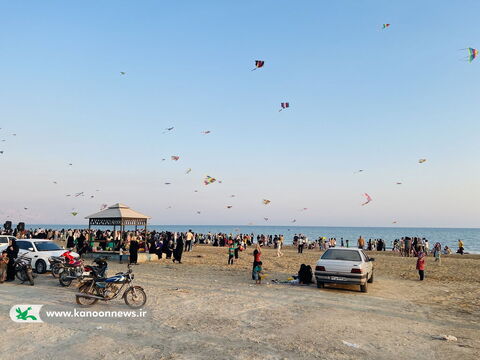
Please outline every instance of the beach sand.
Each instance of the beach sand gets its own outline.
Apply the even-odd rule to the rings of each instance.
[[[262,260],[267,274],[266,283],[256,286],[251,280],[252,248],[240,253],[240,259],[232,266],[227,265],[227,248],[196,246],[193,252],[184,253],[183,264],[174,264],[169,260],[152,261],[135,267],[135,283],[145,288],[148,296],[147,317],[126,320],[102,319],[62,318],[39,324],[16,324],[9,319],[8,312],[13,304],[43,304],[50,309],[66,311],[75,309],[75,287],[61,288],[50,274],[38,275],[34,288],[17,283],[0,285],[0,319],[3,329],[0,339],[2,359],[60,359],[81,357],[87,359],[460,359],[477,359],[480,351],[480,290],[478,278],[479,255],[443,257],[441,265],[435,264],[432,257],[427,258],[426,281],[418,282],[414,258],[402,258],[389,253],[369,253],[375,260],[375,280],[366,293],[361,293],[354,286],[338,286],[319,289],[314,286],[277,285],[269,283],[273,279],[284,280],[297,272],[301,263],[310,264],[313,268],[321,253],[317,250],[307,250],[301,255],[291,248],[284,249],[285,257],[277,258],[274,249],[263,249]],[[98,303],[88,310],[129,310],[121,299],[106,303]],[[126,269],[126,265],[110,263],[109,274]],[[436,340],[439,335],[454,335],[458,341]],[[346,345],[343,341],[358,345],[354,347]]]

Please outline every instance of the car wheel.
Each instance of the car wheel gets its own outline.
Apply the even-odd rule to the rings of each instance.
[[[322,282],[318,282],[317,280],[317,288],[324,288],[325,284]]]
[[[374,275],[372,271],[370,278],[368,279],[368,283],[373,283],[374,279]]]
[[[42,274],[46,272],[46,264],[44,260],[40,259],[36,261],[35,266],[35,270],[38,274]]]
[[[367,291],[367,283],[366,283],[362,285],[360,285],[360,288],[361,292],[366,293]]]

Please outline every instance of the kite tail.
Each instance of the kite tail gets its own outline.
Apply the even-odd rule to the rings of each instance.
[[[257,69],[258,68],[255,68],[250,71],[253,71]]]
[[[284,109],[283,108],[278,111],[280,112]]]

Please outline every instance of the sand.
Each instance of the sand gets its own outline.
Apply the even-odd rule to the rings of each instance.
[[[61,288],[49,274],[38,275],[34,288],[17,283],[0,285],[0,319],[4,329],[0,341],[1,359],[60,359],[80,357],[86,359],[462,359],[477,359],[480,351],[480,293],[478,275],[480,256],[443,256],[441,265],[435,264],[432,257],[427,258],[426,281],[417,281],[414,258],[401,258],[389,253],[370,253],[375,259],[375,280],[367,293],[361,293],[354,286],[341,286],[318,289],[314,286],[300,286],[268,284],[254,285],[250,279],[252,249],[241,253],[239,261],[233,266],[227,266],[227,248],[196,246],[193,252],[184,254],[184,264],[174,264],[167,259],[135,266],[136,284],[144,287],[148,295],[147,318],[126,320],[98,319],[57,319],[41,324],[19,324],[11,322],[7,314],[13,304],[42,304],[54,310],[72,310],[75,306],[75,288]],[[285,256],[277,259],[275,250],[264,248],[262,258],[268,282],[273,279],[284,280],[297,271],[302,262],[313,266],[320,255],[319,250],[308,250],[298,255],[294,249],[285,249]],[[95,304],[90,310],[129,310],[122,300]],[[127,266],[110,263],[110,274],[123,270]],[[457,341],[437,340],[440,335],[454,335]]]

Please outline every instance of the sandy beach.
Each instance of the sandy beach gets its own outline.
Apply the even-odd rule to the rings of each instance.
[[[239,261],[234,266],[227,266],[226,248],[198,246],[184,255],[184,264],[174,264],[166,259],[135,266],[136,283],[145,287],[149,298],[145,309],[148,313],[146,318],[129,320],[62,318],[39,324],[19,324],[9,321],[8,312],[13,304],[43,304],[57,310],[71,310],[75,307],[75,287],[61,288],[49,274],[38,275],[34,288],[17,283],[0,285],[1,306],[0,321],[6,325],[2,338],[2,359],[57,359],[75,356],[91,359],[413,359],[476,359],[480,348],[480,292],[476,275],[480,256],[445,256],[440,267],[428,257],[426,282],[416,281],[415,258],[401,258],[389,253],[370,253],[375,259],[375,281],[365,294],[350,286],[338,286],[320,290],[315,286],[271,285],[271,279],[284,280],[297,271],[301,263],[314,265],[319,256],[319,250],[306,251],[302,256],[292,248],[285,249],[285,257],[277,258],[274,250],[263,249],[263,261],[267,276],[265,284],[255,286],[250,279],[251,248],[241,254]],[[90,310],[129,310],[122,300],[94,305]],[[126,269],[126,265],[110,263],[110,274]],[[458,341],[436,340],[439,335],[454,335]],[[358,345],[354,347],[346,345],[343,341]]]

